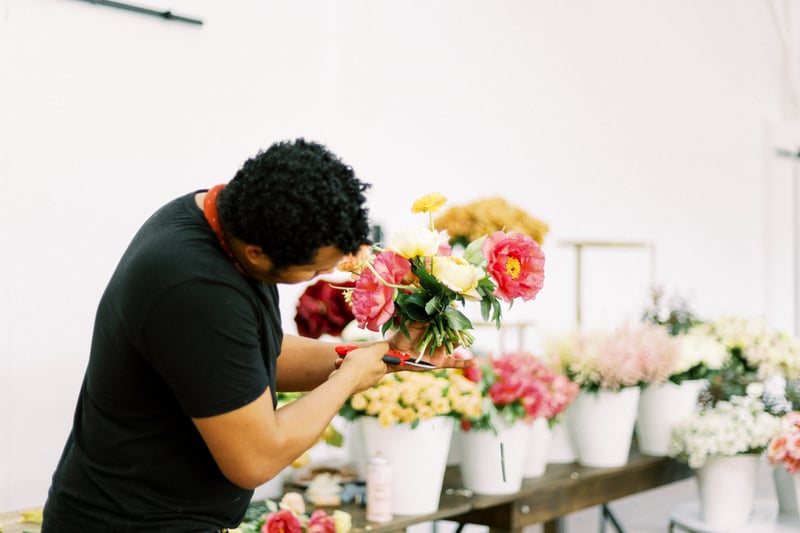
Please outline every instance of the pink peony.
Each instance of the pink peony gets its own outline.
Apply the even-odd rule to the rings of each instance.
[[[332,516],[327,515],[323,509],[316,509],[311,515],[306,529],[307,533],[334,533],[336,532],[334,520]]]
[[[270,514],[265,523],[261,528],[261,533],[303,533],[303,528],[297,516],[288,510],[282,510]]]
[[[409,261],[400,255],[390,251],[384,251],[376,256],[373,263],[374,272],[370,269],[364,269],[358,279],[352,292],[351,301],[352,310],[359,327],[368,329],[372,331],[379,331],[381,326],[391,319],[395,311],[395,306],[393,298],[396,289],[385,284],[398,285],[406,275],[410,273],[411,267]],[[383,283],[375,275],[382,277]]]
[[[509,303],[519,296],[525,301],[534,299],[542,287],[544,280],[544,267],[545,257],[538,243],[529,236],[514,232],[505,233],[501,231],[496,231],[483,242],[482,251],[487,260],[487,271],[497,285],[494,294]]]

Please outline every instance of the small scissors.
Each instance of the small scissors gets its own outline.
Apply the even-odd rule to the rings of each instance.
[[[394,350],[390,350],[381,358],[386,363],[401,367],[405,367],[428,370],[438,368],[433,364],[423,360],[418,361],[413,357],[407,354]],[[355,345],[341,345],[335,347],[336,353],[342,357],[347,355],[351,351],[359,347]]]

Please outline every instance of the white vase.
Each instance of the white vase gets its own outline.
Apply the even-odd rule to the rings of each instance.
[[[412,429],[410,424],[394,424],[383,427],[375,417],[362,417],[358,419],[361,427],[365,452],[367,457],[380,453],[387,459],[391,467],[392,477],[392,512],[398,515],[411,515],[432,513],[438,509],[450,443],[453,435],[454,418],[438,416],[427,420],[420,421],[417,427]]]
[[[531,432],[531,424],[520,421],[510,425],[499,423],[496,434],[490,430],[481,430],[459,431],[458,436],[461,455],[460,468],[464,487],[476,493],[496,495],[517,493],[521,488]]]
[[[647,386],[642,389],[638,407],[636,423],[636,432],[639,451],[647,455],[660,456],[667,456],[672,428],[675,424],[691,414],[697,409],[699,393],[706,384],[706,380],[686,380],[679,385],[669,382]]]
[[[569,419],[571,410],[569,405],[562,413],[559,421],[556,422],[551,429],[551,439],[548,450],[547,459],[547,463],[560,464],[565,464],[577,462],[577,456],[571,433]]]
[[[623,467],[629,459],[640,391],[639,387],[626,387],[617,391],[601,390],[596,392],[580,391],[576,399],[569,407],[572,411],[568,420],[579,463],[585,466],[596,467]]]
[[[773,468],[773,477],[779,508],[779,512],[782,514],[796,517],[800,516],[800,472],[792,474],[786,471],[783,465],[778,465]]]
[[[700,499],[701,515],[704,524],[710,529],[726,531],[744,526],[748,523],[754,504],[758,470],[760,462],[759,454],[740,454],[732,456],[713,456],[708,458],[703,466],[695,470]]]
[[[552,434],[548,420],[544,418],[536,418],[531,426],[528,449],[523,476],[524,478],[539,477],[545,473]]]

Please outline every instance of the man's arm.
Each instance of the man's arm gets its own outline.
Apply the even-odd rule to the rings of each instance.
[[[341,364],[339,369],[332,369],[336,354],[330,355],[327,379],[320,385],[301,397],[277,410],[273,409],[269,388],[256,400],[245,406],[223,414],[193,420],[221,471],[230,481],[240,487],[252,489],[269,480],[317,442],[341,406],[349,396],[374,384],[385,374],[387,367],[380,359],[388,348],[388,343],[380,342],[369,347],[351,352]],[[285,382],[298,384],[317,375],[317,370],[301,369],[299,364],[293,362],[292,367],[279,368],[278,374],[299,370],[301,377],[284,376]],[[294,347],[298,347],[308,339],[301,339]],[[325,356],[324,350],[320,349],[321,356]],[[315,368],[323,365],[308,365]]]

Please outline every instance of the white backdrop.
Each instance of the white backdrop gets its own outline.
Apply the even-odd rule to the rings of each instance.
[[[464,1],[376,1],[154,0],[148,3],[205,20],[199,27],[70,0],[0,0],[0,333],[0,511],[42,504],[68,429],[87,356],[96,303],[124,247],[143,220],[158,206],[179,194],[229,180],[245,158],[274,141],[300,136],[324,142],[374,186],[369,195],[374,220],[391,231],[421,221],[409,212],[410,203],[421,194],[439,190],[455,204],[499,194],[549,223],[547,281],[537,301],[513,308],[508,320],[532,321],[540,333],[570,328],[575,316],[574,253],[565,240],[645,241],[656,254],[633,250],[585,251],[584,324],[605,326],[639,314],[645,304],[651,276],[669,292],[683,294],[703,317],[734,313],[765,317],[782,326],[790,325],[791,261],[787,187],[791,166],[771,155],[778,141],[794,149],[800,136],[786,111],[779,42],[766,2],[748,0]],[[298,287],[283,289],[285,321],[290,332]]]

